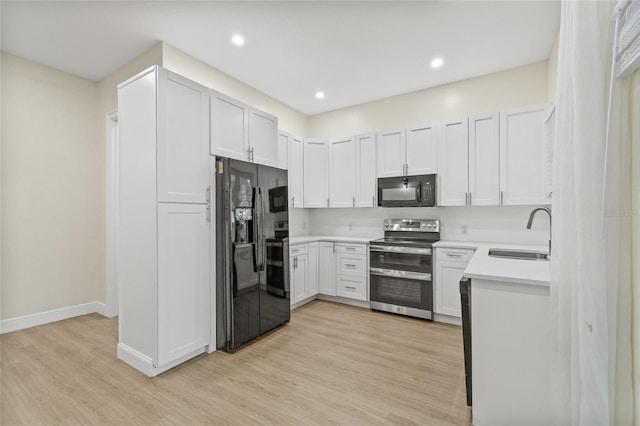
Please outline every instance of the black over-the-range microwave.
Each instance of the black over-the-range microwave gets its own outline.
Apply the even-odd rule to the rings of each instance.
[[[436,206],[436,174],[423,175],[405,176],[378,178],[378,206],[385,207],[432,207]]]

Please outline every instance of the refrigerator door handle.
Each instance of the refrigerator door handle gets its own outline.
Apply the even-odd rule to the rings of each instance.
[[[261,245],[261,250],[262,254],[261,261],[260,270],[263,271],[265,270],[266,260],[266,237],[264,227],[264,215],[265,209],[263,192],[262,188],[259,188],[260,202],[260,221],[259,236],[262,240]]]
[[[260,272],[260,252],[259,254],[260,243],[259,234],[260,230],[258,208],[258,200],[259,188],[255,186],[252,190],[252,205],[253,209],[252,213],[253,231],[253,258],[254,272]]]

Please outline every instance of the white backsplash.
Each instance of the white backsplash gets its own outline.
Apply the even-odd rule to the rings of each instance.
[[[525,229],[529,215],[534,206],[475,206],[471,207],[404,208],[294,209],[290,211],[290,232],[291,236],[310,235],[326,235],[359,236],[377,238],[381,237],[383,220],[388,218],[441,219],[441,239],[446,240],[477,241],[529,244],[547,244],[549,236],[549,221],[547,215],[538,213],[531,230]],[[466,226],[466,233],[462,230]]]

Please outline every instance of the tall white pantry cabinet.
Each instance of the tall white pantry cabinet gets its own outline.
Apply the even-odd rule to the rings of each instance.
[[[118,86],[118,112],[120,134],[117,232],[118,276],[120,299],[118,357],[148,376],[154,376],[205,351],[210,342],[209,252],[210,208],[209,139],[209,89],[158,66],[154,66]]]

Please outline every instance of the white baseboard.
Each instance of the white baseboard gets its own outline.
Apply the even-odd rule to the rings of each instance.
[[[99,313],[104,315],[105,309],[104,303],[98,302],[91,302],[82,304],[24,316],[12,318],[0,321],[0,334],[7,333],[50,323],[83,315],[94,313]]]
[[[462,320],[461,318],[443,314],[436,314],[438,313],[434,314],[434,321],[439,322],[446,323],[454,325],[462,326]]]
[[[170,369],[179,365],[188,360],[205,352],[205,347],[197,349],[159,367],[153,365],[153,360],[149,357],[122,343],[118,343],[117,348],[117,357],[132,367],[149,377],[154,377]]]

